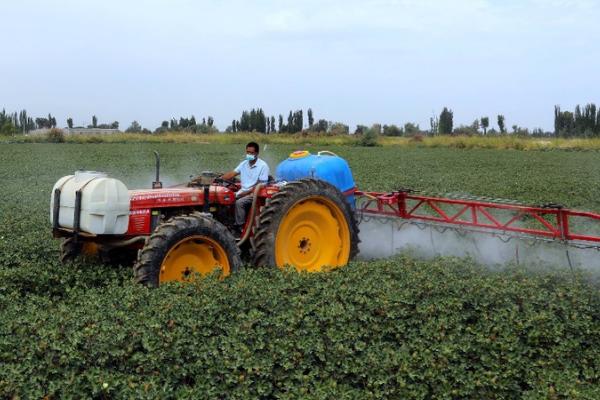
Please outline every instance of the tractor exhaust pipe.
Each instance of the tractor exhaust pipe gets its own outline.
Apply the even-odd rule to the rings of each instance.
[[[156,178],[154,182],[152,182],[152,189],[162,189],[163,186],[161,181],[160,180],[159,176],[160,168],[160,156],[158,152],[154,151],[155,158],[156,162]]]

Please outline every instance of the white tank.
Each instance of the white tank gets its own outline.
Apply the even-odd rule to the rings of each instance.
[[[51,194],[50,217],[51,223],[53,223],[54,193],[57,188],[61,189],[58,225],[63,228],[74,229],[74,218],[76,191],[81,190],[80,231],[96,234],[125,234],[128,228],[130,200],[127,187],[119,180],[107,177],[104,173],[89,171],[78,171],[73,175],[65,176],[58,180],[54,186]]]

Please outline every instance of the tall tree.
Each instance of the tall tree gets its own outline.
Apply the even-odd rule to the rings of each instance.
[[[238,131],[244,132],[248,132],[250,129],[250,116],[248,112],[249,111],[243,111],[239,121]]]
[[[293,122],[293,114],[291,110],[289,111],[287,128],[288,133],[292,133],[294,128]]]
[[[290,117],[288,117],[288,131],[291,133],[296,133],[302,131],[303,127],[303,112],[302,110],[298,110],[292,113],[290,110]]]
[[[567,111],[561,112],[560,121],[560,127],[559,136],[570,137],[575,135],[575,120],[574,113]]]
[[[312,128],[312,127],[314,123],[313,112],[311,108],[308,108],[307,113],[308,123],[309,125],[309,129]]]
[[[95,128],[97,127],[97,123],[98,121],[96,116],[94,115],[93,114],[92,121],[92,127]]]
[[[430,117],[430,134],[433,135],[437,135],[439,132],[439,118],[437,115],[433,115],[435,116]]]
[[[35,122],[38,128],[51,128],[51,122],[46,118],[39,117],[35,119]],[[12,120],[10,120],[12,127]]]
[[[275,117],[273,116],[271,116],[270,121],[271,128],[271,132],[275,132]]]
[[[584,127],[584,132],[583,132],[586,136],[590,135],[594,135],[596,131],[596,120],[597,116],[596,115],[597,111],[595,103],[590,103],[585,106],[584,111],[584,116],[585,120]]]
[[[257,111],[257,124],[256,129],[258,132],[265,133],[267,132],[267,118],[262,108],[258,108]]]
[[[26,121],[27,126],[25,131],[28,132],[35,129],[35,124],[32,117],[27,117],[27,123]]]
[[[299,110],[297,111],[296,124],[297,122],[296,128],[296,132],[301,132],[303,129],[303,110]]]
[[[249,129],[247,129],[251,132],[256,129],[257,123],[257,116],[256,111],[254,108],[250,110],[249,117]]]
[[[328,132],[330,124],[327,120],[323,119],[319,119],[315,125],[313,127],[313,131],[318,132],[324,132],[322,133]]]
[[[446,107],[444,107],[440,115],[439,120],[439,130],[440,134],[451,134],[453,130],[453,114],[452,110],[451,110]]]
[[[237,125],[236,131],[251,132],[255,131],[256,132],[266,133],[267,131],[269,121],[264,112],[261,108],[254,109],[254,108],[249,111],[243,111],[240,119]]]
[[[279,133],[283,133],[283,116],[280,114],[279,113],[278,120],[278,131]]]
[[[67,120],[67,124],[69,129],[72,129],[73,127],[73,120],[70,116]]]
[[[15,125],[14,121],[17,119],[15,114],[6,113],[4,109],[0,113],[0,134],[7,135],[12,135],[18,133],[18,129]],[[41,118],[37,118],[38,121]]]
[[[554,135],[557,136],[559,135],[561,128],[561,115],[562,115],[560,106],[559,105],[555,105],[554,110]]]
[[[489,126],[489,118],[487,117],[483,117],[481,118],[481,122],[480,124],[484,131],[484,135],[488,134],[487,133],[487,130]]]
[[[18,116],[19,122],[19,124],[18,125],[21,130],[23,133],[26,132],[27,126],[27,115],[26,110],[23,110],[19,112],[19,118]]]
[[[212,116],[208,116],[207,120],[207,124],[209,127],[213,127],[214,124],[214,120]]]
[[[558,105],[554,108],[554,134],[563,137],[580,136],[595,136],[600,134],[600,129],[598,126],[599,114],[596,106],[593,102],[582,107],[579,105],[575,106],[574,112],[562,111]]]
[[[497,118],[497,123],[501,134],[507,133],[506,132],[505,123],[505,119],[504,115],[498,115]]]
[[[27,112],[24,108],[23,110],[19,112],[17,121],[15,127],[19,129],[22,133],[26,133],[34,129],[35,129],[35,124],[32,118],[28,116]]]
[[[584,133],[585,129],[585,119],[582,113],[580,105],[576,105],[574,115],[575,130],[574,134],[578,135],[582,135]]]
[[[577,131],[577,127],[578,123],[581,124],[581,114],[577,107],[574,113],[567,111],[561,111],[560,106],[555,106],[555,119],[554,123],[555,127],[555,136],[568,137],[575,135]]]
[[[134,120],[131,124],[126,130],[126,132],[131,133],[138,133],[142,131],[142,127],[141,126],[138,122]]]

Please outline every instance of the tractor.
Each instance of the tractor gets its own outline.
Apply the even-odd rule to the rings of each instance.
[[[358,254],[358,229],[354,209],[354,184],[350,169],[344,160],[329,151],[313,155],[305,151],[295,152],[277,168],[278,182],[270,176],[270,182],[256,185],[241,236],[234,231],[235,195],[240,186],[236,181],[222,179],[218,173],[204,172],[187,183],[165,188],[160,180],[160,156],[156,151],[156,178],[151,189],[128,190],[123,183],[98,172],[80,171],[60,179],[54,186],[51,199],[51,219],[53,236],[61,239],[60,258],[64,263],[81,255],[97,254],[104,262],[124,264],[132,263],[135,281],[154,288],[163,282],[191,280],[196,273],[206,274],[219,267],[225,276],[238,271],[243,263],[259,266],[295,266],[298,270],[316,271],[326,266],[344,266]]]
[[[271,267],[292,266],[299,270],[312,272],[345,265],[357,256],[361,240],[361,253],[364,258],[370,241],[375,258],[390,255],[398,250],[393,242],[399,237],[405,242],[411,235],[435,247],[434,232],[452,231],[461,237],[467,235],[496,237],[504,244],[515,238],[529,245],[534,242],[557,244],[565,249],[566,260],[572,268],[572,249],[592,251],[600,250],[600,214],[569,209],[558,204],[529,205],[510,200],[462,195],[443,195],[404,188],[389,192],[360,191],[356,188],[350,168],[345,160],[326,150],[313,154],[306,151],[296,151],[278,165],[275,178],[255,187],[252,202],[241,235],[234,230],[236,192],[240,187],[239,182],[224,180],[217,173],[205,172],[186,183],[165,188],[160,180],[160,156],[156,151],[156,178],[151,189],[130,190],[121,182],[102,173],[80,171],[57,180],[52,191],[50,217],[54,237],[61,238],[60,259],[65,262],[81,255],[97,254],[102,261],[123,265],[132,265],[136,282],[153,287],[169,281],[186,281],[221,267],[224,276],[237,272],[242,264]],[[516,241],[515,246],[508,249],[514,262],[522,259],[522,246]],[[497,251],[501,244],[486,247],[488,253]],[[420,231],[428,228],[430,233],[425,241]],[[581,258],[581,265],[589,263],[589,258]],[[363,234],[359,239],[359,224]]]

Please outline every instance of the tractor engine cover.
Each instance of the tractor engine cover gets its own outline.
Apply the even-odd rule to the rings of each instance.
[[[55,207],[54,206],[56,189],[60,190],[58,210],[58,228],[75,229],[76,194],[79,190],[81,194],[81,199],[79,215],[79,229],[84,232],[100,235],[107,234],[123,234],[127,232],[129,222],[130,204],[129,192],[126,186],[119,180],[107,177],[104,173],[89,171],[77,171],[74,175],[70,175],[60,178],[53,187],[51,198],[50,213],[50,221],[54,224]]]

